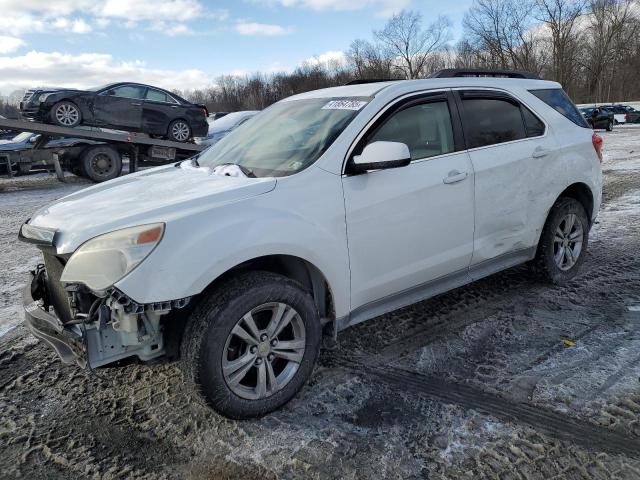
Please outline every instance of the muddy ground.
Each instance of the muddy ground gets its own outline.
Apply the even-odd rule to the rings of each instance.
[[[274,478],[363,479],[367,478],[640,479],[640,128],[626,127],[605,134],[605,203],[592,233],[589,255],[581,275],[566,287],[551,287],[532,278],[526,267],[519,267],[342,332],[337,343],[326,340],[319,365],[310,384],[283,409],[257,421],[234,422],[221,417],[195,402],[184,388],[178,368],[171,364],[137,365],[99,370],[97,375],[61,364],[50,350],[29,336],[19,322],[22,275],[38,261],[37,250],[16,242],[18,226],[37,207],[87,184],[74,176],[64,185],[45,175],[0,181],[1,260],[0,335],[0,370],[0,478],[100,478],[171,479]]]

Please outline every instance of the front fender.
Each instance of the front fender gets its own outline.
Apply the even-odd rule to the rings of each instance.
[[[339,176],[313,168],[314,175],[304,173],[278,180],[278,185],[270,194],[248,199],[168,222],[163,240],[146,260],[115,286],[139,303],[149,303],[186,297],[201,293],[210,283],[235,266],[250,260],[269,255],[288,255],[298,257],[312,264],[324,275],[334,295],[334,305],[338,316],[348,314],[350,289],[344,206]],[[303,177],[311,177],[306,182]]]

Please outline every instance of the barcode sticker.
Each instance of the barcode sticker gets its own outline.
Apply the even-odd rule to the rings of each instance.
[[[323,109],[332,110],[352,110],[356,111],[359,110],[369,102],[364,101],[354,100],[335,100],[329,102],[321,108]]]

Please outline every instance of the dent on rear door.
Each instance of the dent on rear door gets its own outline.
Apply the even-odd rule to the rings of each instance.
[[[544,137],[537,137],[478,149],[470,152],[476,176],[476,224],[472,265],[509,253],[523,250],[535,246],[544,223],[548,206],[552,204],[557,195],[564,187],[566,175],[565,168],[559,163],[554,141],[549,133]],[[545,148],[547,155],[535,159],[532,155],[536,148]]]

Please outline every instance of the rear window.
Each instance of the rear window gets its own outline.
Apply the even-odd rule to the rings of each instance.
[[[527,136],[519,106],[507,100],[490,98],[472,98],[463,100],[463,104],[465,119],[468,148],[474,148],[506,142],[523,139]]]
[[[530,90],[531,93],[578,126],[586,128],[591,128],[577,108],[563,90],[558,88],[546,89]]]

